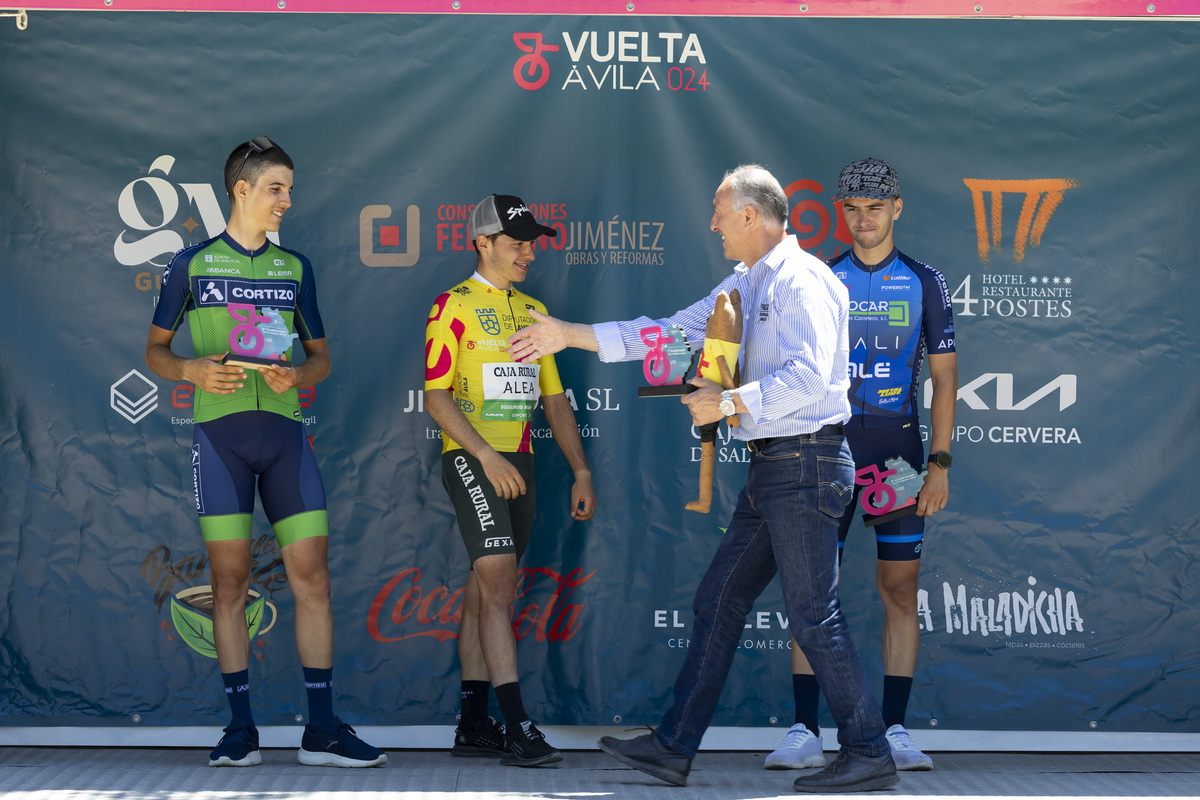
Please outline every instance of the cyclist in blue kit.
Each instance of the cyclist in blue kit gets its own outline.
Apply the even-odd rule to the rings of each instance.
[[[332,712],[333,625],[327,560],[328,524],[324,486],[302,421],[297,389],[316,384],[330,374],[329,354],[318,308],[311,264],[304,256],[268,241],[267,233],[277,231],[291,203],[293,161],[279,146],[262,136],[236,147],[225,162],[224,181],[232,205],[228,226],[219,236],[176,253],[166,269],[146,348],[146,363],[159,377],[195,384],[192,466],[196,508],[211,567],[214,644],[232,719],[209,759],[209,766],[252,766],[261,763],[258,731],[251,712],[248,665],[249,643],[245,603],[250,580],[252,516],[256,483],[263,508],[273,528],[296,605],[295,638],[304,675],[309,714],[298,755],[301,764],[320,766],[367,767],[386,763],[386,753],[364,742]],[[184,358],[171,352],[173,337],[186,317],[196,358]],[[300,364],[292,363],[293,340],[298,338],[307,357]],[[242,358],[242,367],[226,358]]]
[[[874,526],[877,542],[877,587],[885,608],[883,643],[884,682],[882,712],[893,757],[898,770],[930,770],[933,761],[915,746],[904,725],[919,644],[917,609],[918,575],[925,519],[945,507],[948,497],[948,474],[957,388],[957,371],[951,301],[942,273],[898,251],[893,243],[893,224],[902,212],[898,175],[888,163],[870,157],[847,165],[840,174],[835,201],[842,201],[844,218],[853,240],[853,248],[828,262],[835,275],[848,287],[850,302],[850,400],[853,418],[844,426],[857,471],[874,464],[887,470],[886,462],[899,456],[919,473],[927,462],[927,473],[917,498],[917,513]],[[793,644],[792,657],[796,720],[778,749],[766,756],[767,769],[801,769],[820,766],[825,762],[817,720],[819,686],[801,650]],[[926,463],[918,418],[918,379],[926,353],[933,385],[929,457]],[[854,498],[840,519],[838,559],[855,516],[862,513],[857,502],[862,487],[856,485]]]

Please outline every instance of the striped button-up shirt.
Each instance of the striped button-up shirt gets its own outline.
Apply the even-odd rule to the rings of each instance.
[[[848,291],[823,262],[801,250],[794,236],[788,236],[751,268],[742,263],[705,298],[665,319],[654,320],[644,317],[629,321],[600,323],[593,326],[602,362],[643,359],[649,349],[639,333],[645,327],[679,325],[694,348],[702,347],[706,325],[720,291],[739,290],[743,317],[742,347],[739,357],[742,382],[737,394],[749,411],[731,431],[736,439],[747,440],[812,433],[827,424],[845,422],[851,416],[847,393],[849,385]]]

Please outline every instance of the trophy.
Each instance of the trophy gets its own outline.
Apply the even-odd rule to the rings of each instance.
[[[870,527],[915,513],[917,509],[917,495],[923,485],[924,472],[918,473],[901,456],[885,460],[885,469],[881,471],[874,463],[855,472],[855,483],[864,487],[860,492],[859,505],[863,513],[864,526]]]
[[[679,396],[694,390],[687,382],[687,375],[694,363],[696,357],[680,326],[672,325],[664,330],[659,326],[649,326],[638,331],[642,340],[650,349],[643,361],[644,375],[651,386],[639,387],[638,397],[649,397]]]
[[[233,328],[229,336],[230,351],[221,362],[222,364],[254,369],[285,361],[285,352],[299,336],[288,329],[279,310],[264,306],[261,316],[253,304],[230,303],[228,307],[229,313],[238,323]]]
[[[664,331],[657,325],[640,330],[643,342],[651,348],[644,360],[644,373],[651,386],[639,388],[638,397],[678,396],[694,391],[696,387],[687,382],[687,375],[699,355],[700,360],[698,374],[721,385],[725,389],[735,389],[739,385],[737,361],[742,333],[742,318],[739,292],[735,289],[732,293],[720,292],[707,323],[705,341],[701,352],[687,356],[691,349],[679,326],[671,326]],[[715,440],[719,421],[700,426],[701,450],[701,468],[699,480],[699,498],[686,504],[685,509],[707,514],[710,510],[715,459]],[[736,414],[725,418],[729,426],[737,426],[740,418]]]

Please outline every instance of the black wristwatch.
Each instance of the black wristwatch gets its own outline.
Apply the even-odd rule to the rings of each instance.
[[[934,464],[943,469],[949,469],[952,463],[952,457],[947,451],[940,451],[935,453],[931,453],[928,460],[930,464]]]

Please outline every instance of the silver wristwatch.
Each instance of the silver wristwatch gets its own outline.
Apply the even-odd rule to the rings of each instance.
[[[725,390],[722,393],[718,409],[721,414],[727,417],[737,415],[736,407],[732,399],[731,390]]]

